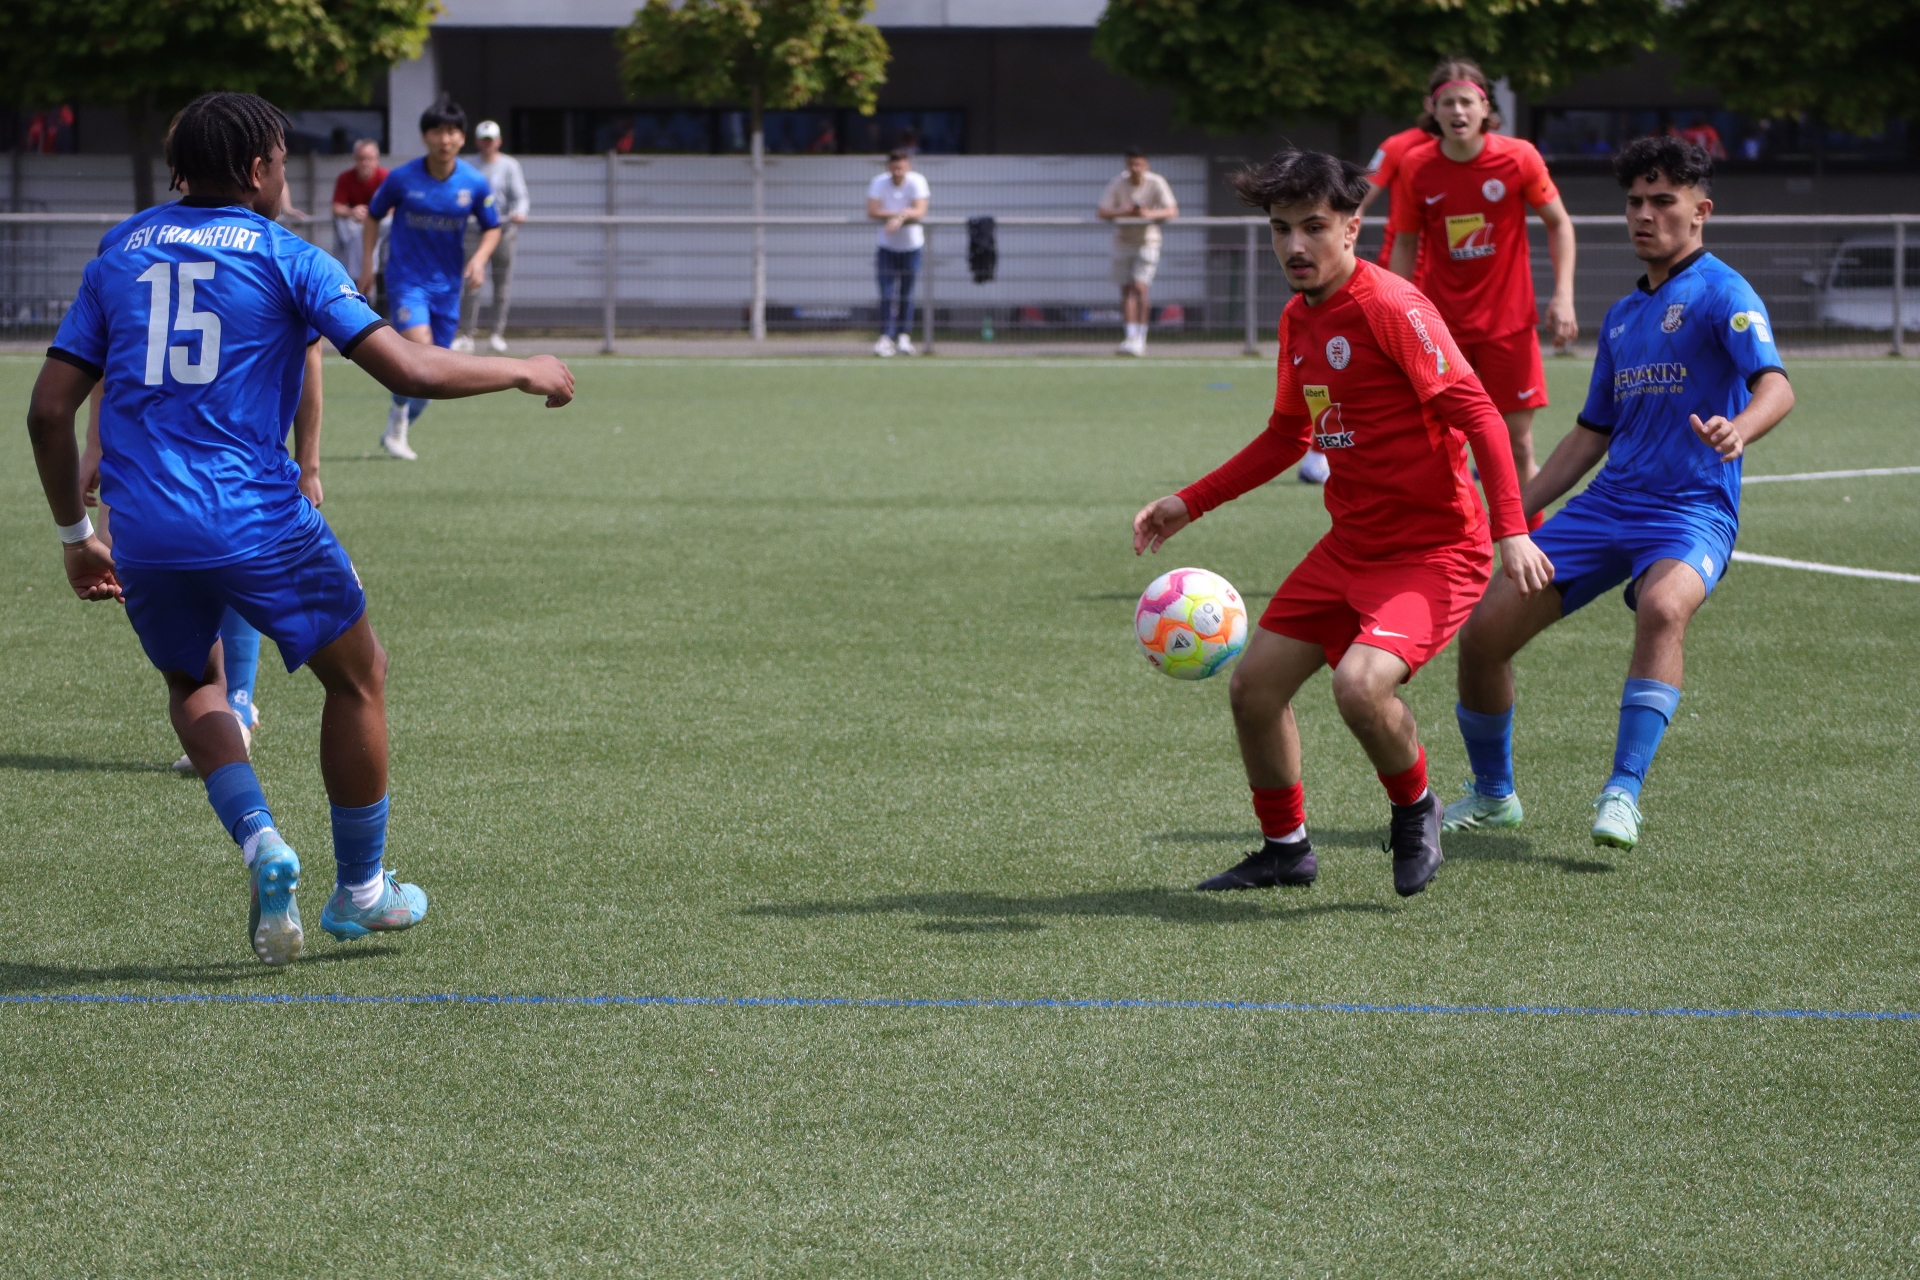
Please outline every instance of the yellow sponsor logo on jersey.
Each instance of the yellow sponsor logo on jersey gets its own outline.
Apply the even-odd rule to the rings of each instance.
[[[1490,256],[1496,251],[1491,238],[1491,230],[1483,214],[1472,214],[1449,216],[1446,221],[1450,257],[1457,261]]]

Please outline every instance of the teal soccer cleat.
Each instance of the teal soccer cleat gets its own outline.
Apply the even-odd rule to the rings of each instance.
[[[343,886],[338,887],[324,908],[321,919],[322,928],[337,940],[346,941],[362,938],[374,932],[392,932],[408,929],[424,918],[428,909],[427,895],[417,885],[401,883],[389,870],[384,875],[381,898],[368,908],[356,907],[349,891]]]
[[[298,885],[300,866],[296,853],[277,833],[269,831],[261,836],[250,878],[249,942],[256,954],[266,964],[277,967],[289,964],[300,954],[304,944],[304,935],[295,895]]]
[[[1607,789],[1593,804],[1596,814],[1591,833],[1595,845],[1630,851],[1637,845],[1641,814],[1634,799],[1625,792],[1617,789]]]
[[[1479,793],[1474,782],[1470,780],[1463,785],[1465,797],[1448,805],[1443,814],[1442,831],[1453,832],[1519,828],[1525,814],[1517,795],[1495,798]]]

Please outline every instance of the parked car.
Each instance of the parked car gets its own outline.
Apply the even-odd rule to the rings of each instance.
[[[1824,271],[1805,275],[1804,280],[1817,291],[1816,315],[1822,323],[1850,328],[1891,332],[1893,325],[1893,273],[1894,243],[1891,234],[1854,237],[1842,240]],[[1920,331],[1920,234],[1909,234],[1905,248],[1902,329]]]

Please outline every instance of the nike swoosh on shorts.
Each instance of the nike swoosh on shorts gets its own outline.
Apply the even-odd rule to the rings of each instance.
[[[1382,630],[1376,626],[1372,629],[1371,634],[1382,637],[1401,638],[1411,638],[1405,633],[1399,633]]]

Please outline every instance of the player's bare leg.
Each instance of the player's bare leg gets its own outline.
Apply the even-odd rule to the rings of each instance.
[[[1230,682],[1230,702],[1243,761],[1265,838],[1262,846],[1230,869],[1203,882],[1197,887],[1205,891],[1309,885],[1317,874],[1317,861],[1306,837],[1301,782],[1301,746],[1291,703],[1299,690],[1326,662],[1323,648],[1255,626]]]
[[[1440,850],[1441,808],[1427,785],[1425,761],[1412,711],[1396,694],[1411,672],[1408,663],[1392,652],[1357,643],[1348,649],[1333,673],[1333,696],[1343,718],[1368,755],[1389,793],[1391,818],[1389,842],[1396,892],[1405,897],[1423,891],[1444,860]]]
[[[326,692],[319,738],[323,783],[331,803],[345,807],[361,807],[377,803],[388,791],[388,734],[383,692],[388,660],[364,613],[351,629],[318,652],[307,662]]]
[[[1452,831],[1514,828],[1524,820],[1524,811],[1514,789],[1511,740],[1515,694],[1511,660],[1531,639],[1561,619],[1561,593],[1550,588],[1524,597],[1510,579],[1497,574],[1459,634],[1456,714],[1476,776],[1464,785],[1465,796],[1446,807],[1442,829]]]
[[[429,402],[424,399],[409,399],[394,392],[387,427],[380,441],[383,450],[393,457],[408,461],[417,460],[418,455],[408,444],[408,434],[411,423],[420,416]],[[424,345],[433,345],[431,325],[421,324],[397,330],[408,341]]]
[[[248,760],[245,736],[227,701],[222,645],[216,640],[204,671],[198,679],[179,671],[163,673],[169,692],[169,716],[178,738],[197,775],[203,779],[222,766]],[[216,713],[224,705],[229,723],[222,725]]]
[[[1663,559],[1648,568],[1635,584],[1635,646],[1623,694],[1613,771],[1595,804],[1595,817],[1591,834],[1596,844],[1628,851],[1637,845],[1642,815],[1637,802],[1649,765],[1678,706],[1684,666],[1683,650],[1686,627],[1708,594],[1705,582],[1691,565],[1676,559]]]
[[[383,689],[389,660],[364,614],[353,627],[309,659],[308,666],[320,680],[326,694],[321,725],[321,767],[324,784],[332,805],[337,871],[335,891],[321,914],[321,927],[341,941],[410,928],[427,914],[427,895],[416,885],[403,883],[383,864],[387,820],[388,738]]]
[[[1524,485],[1538,473],[1539,468],[1536,461],[1532,432],[1533,423],[1536,411],[1532,409],[1523,409],[1502,415],[1509,432],[1514,462],[1520,483]]]

